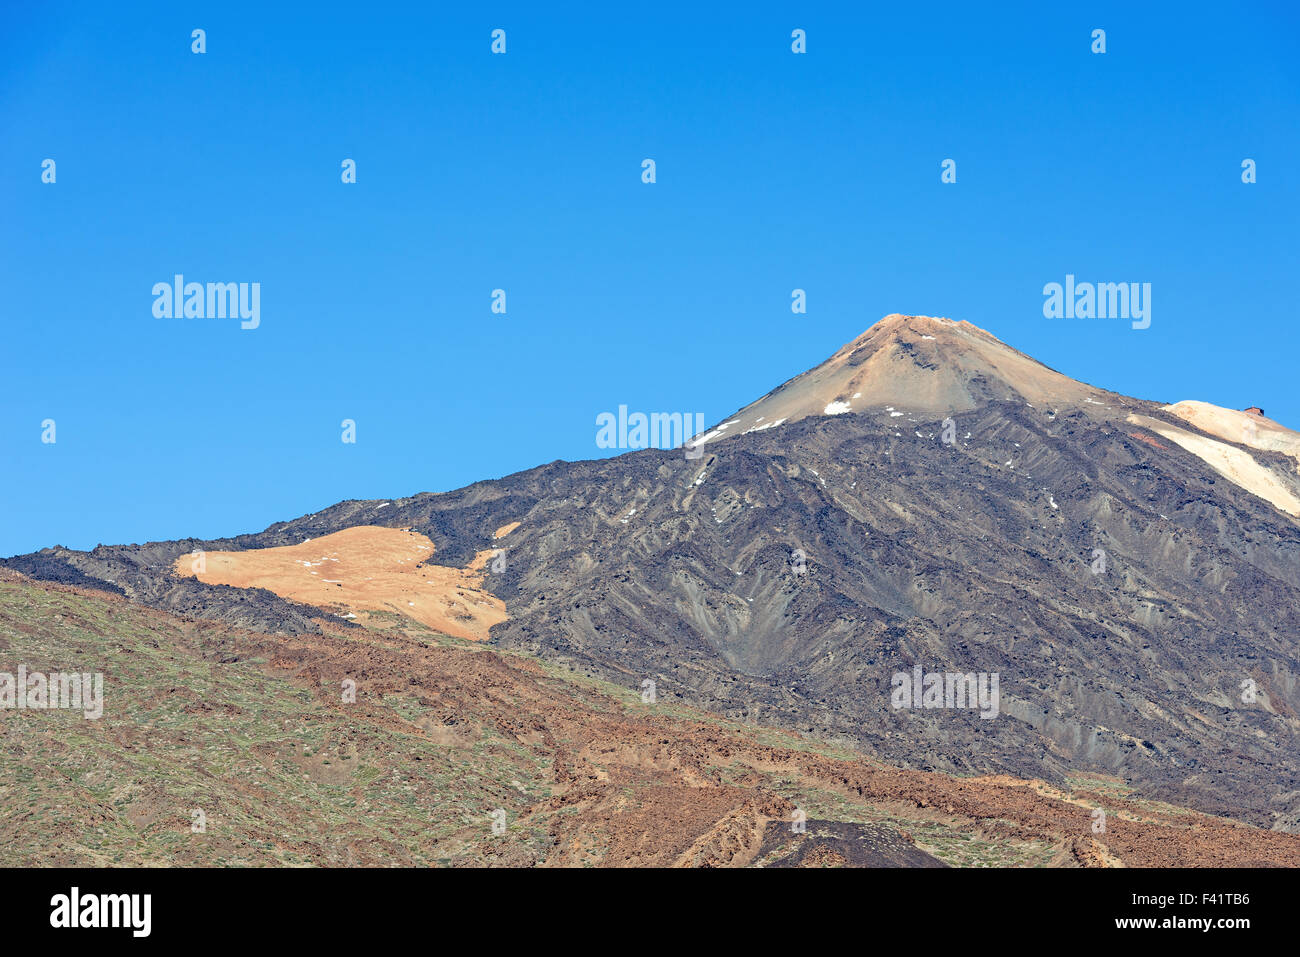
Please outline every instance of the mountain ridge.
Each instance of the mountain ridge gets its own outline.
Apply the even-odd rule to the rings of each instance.
[[[1285,830],[1300,828],[1300,659],[1292,636],[1300,631],[1300,523],[1210,467],[1201,456],[1126,418],[1139,413],[1160,428],[1198,428],[1154,402],[1119,397],[1043,373],[1025,389],[1051,389],[1068,401],[1035,404],[1017,389],[1004,396],[990,370],[1022,367],[993,337],[953,324],[949,335],[906,320],[836,350],[844,358],[816,383],[836,396],[873,355],[927,376],[925,348],[954,350],[960,372],[922,395],[924,402],[968,396],[969,410],[860,406],[829,415],[815,389],[783,397],[807,411],[776,427],[743,430],[703,445],[698,458],[655,448],[597,461],[557,462],[445,493],[343,503],[234,539],[46,550],[5,562],[33,577],[107,583],[140,603],[285,635],[308,634],[350,608],[308,608],[264,589],[219,586],[174,574],[175,562],[193,550],[224,552],[291,546],[360,525],[410,530],[435,544],[437,565],[463,568],[488,549],[501,548],[504,560],[484,581],[508,616],[490,629],[490,642],[631,688],[653,679],[663,695],[738,720],[762,720],[884,757],[903,766],[965,774],[1006,773],[1059,785],[1078,771],[1115,774],[1148,796]],[[1002,713],[995,722],[958,712],[900,712],[890,707],[889,676],[915,668],[1002,674]],[[1273,471],[1293,461],[1280,451],[1249,450]],[[1246,680],[1259,691],[1250,705],[1239,699]],[[517,522],[503,542],[494,533]],[[944,419],[957,427],[947,443]]]

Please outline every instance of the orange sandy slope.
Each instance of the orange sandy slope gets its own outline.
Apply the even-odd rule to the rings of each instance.
[[[466,569],[420,563],[432,557],[435,545],[425,536],[409,530],[370,526],[356,526],[296,545],[235,552],[206,552],[201,563],[187,554],[175,562],[175,571],[211,584],[264,588],[285,598],[345,614],[369,611],[390,611],[405,615],[442,633],[472,640],[487,640],[490,627],[508,619],[504,603],[484,588],[484,568],[493,550],[480,551]]]

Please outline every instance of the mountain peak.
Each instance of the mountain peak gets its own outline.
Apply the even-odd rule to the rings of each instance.
[[[1091,412],[1106,408],[1124,398],[1067,377],[1011,347],[987,331],[965,320],[894,313],[882,318],[819,365],[799,375],[729,417],[708,436],[714,438],[766,429],[810,416],[872,411],[888,413],[899,411],[946,414],[970,410],[991,401],[1022,400],[1031,403],[1088,407]]]
[[[914,339],[931,340],[967,335],[981,337],[987,341],[1000,342],[997,338],[983,329],[965,320],[954,320],[949,318],[892,313],[877,321],[856,338],[843,346],[835,355],[854,350],[886,336],[893,336],[906,340]]]

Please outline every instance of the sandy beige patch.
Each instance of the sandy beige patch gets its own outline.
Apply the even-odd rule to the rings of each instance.
[[[501,539],[519,527],[521,523],[517,521],[502,526],[495,531],[494,536],[495,539]]]
[[[504,603],[485,589],[482,569],[491,552],[480,552],[466,569],[420,563],[432,557],[435,545],[425,536],[409,530],[369,526],[357,526],[291,546],[231,552],[207,552],[204,571],[195,574],[189,554],[176,559],[175,573],[195,577],[206,583],[265,588],[279,596],[337,612],[388,611],[400,613],[440,632],[473,640],[486,640],[490,627],[508,619]]]
[[[1282,452],[1296,460],[1298,473],[1300,470],[1300,434],[1264,416],[1221,407],[1197,400],[1185,400],[1163,408],[1207,433],[1225,440],[1261,450]]]
[[[1261,465],[1243,449],[1177,428],[1147,416],[1132,414],[1128,416],[1128,422],[1142,426],[1174,442],[1200,458],[1223,477],[1249,492],[1269,502],[1279,509],[1293,516],[1300,516],[1300,499],[1269,469]]]

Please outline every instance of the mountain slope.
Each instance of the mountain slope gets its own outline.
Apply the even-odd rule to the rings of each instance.
[[[104,717],[90,721],[64,710],[7,712],[2,746],[7,775],[0,784],[0,857],[7,866],[93,865],[568,866],[1137,866],[1201,864],[1297,866],[1300,839],[1141,800],[1110,778],[1075,779],[1066,791],[1012,778],[966,779],[893,769],[794,734],[738,724],[667,703],[643,703],[638,692],[578,677],[525,656],[443,637],[399,616],[376,617],[368,628],[334,628],[290,640],[154,611],[102,592],[32,581],[0,570],[0,659],[47,670],[71,665],[104,671]],[[356,701],[341,701],[342,679],[356,681]],[[1105,832],[1093,833],[1095,808],[1107,815]],[[791,826],[796,808],[808,815],[804,832]],[[497,808],[505,815],[503,833],[492,831]]]
[[[194,548],[221,552],[288,546],[357,526],[380,525],[428,536],[443,567],[467,567],[512,522],[500,569],[484,580],[509,617],[491,629],[491,640],[630,689],[655,680],[660,695],[737,719],[793,728],[915,768],[1039,778],[1059,787],[1078,772],[1115,774],[1144,795],[1284,830],[1300,826],[1300,523],[1157,430],[1199,428],[1155,403],[1118,396],[1060,376],[970,326],[918,317],[892,317],[838,351],[831,361],[753,403],[696,458],[654,449],[600,461],[553,464],[448,493],[377,502],[348,502],[236,539],[44,551],[8,563],[37,577],[73,582],[106,581],[136,601],[290,635],[315,632],[317,619],[346,610],[303,607],[271,592],[221,586],[175,575],[172,565]],[[891,678],[919,666],[927,671],[999,674],[999,717],[988,721],[969,709],[898,710],[891,701]],[[1276,473],[1284,453],[1234,445]],[[826,407],[843,400],[854,412],[827,415]],[[754,429],[759,417],[782,425]]]

